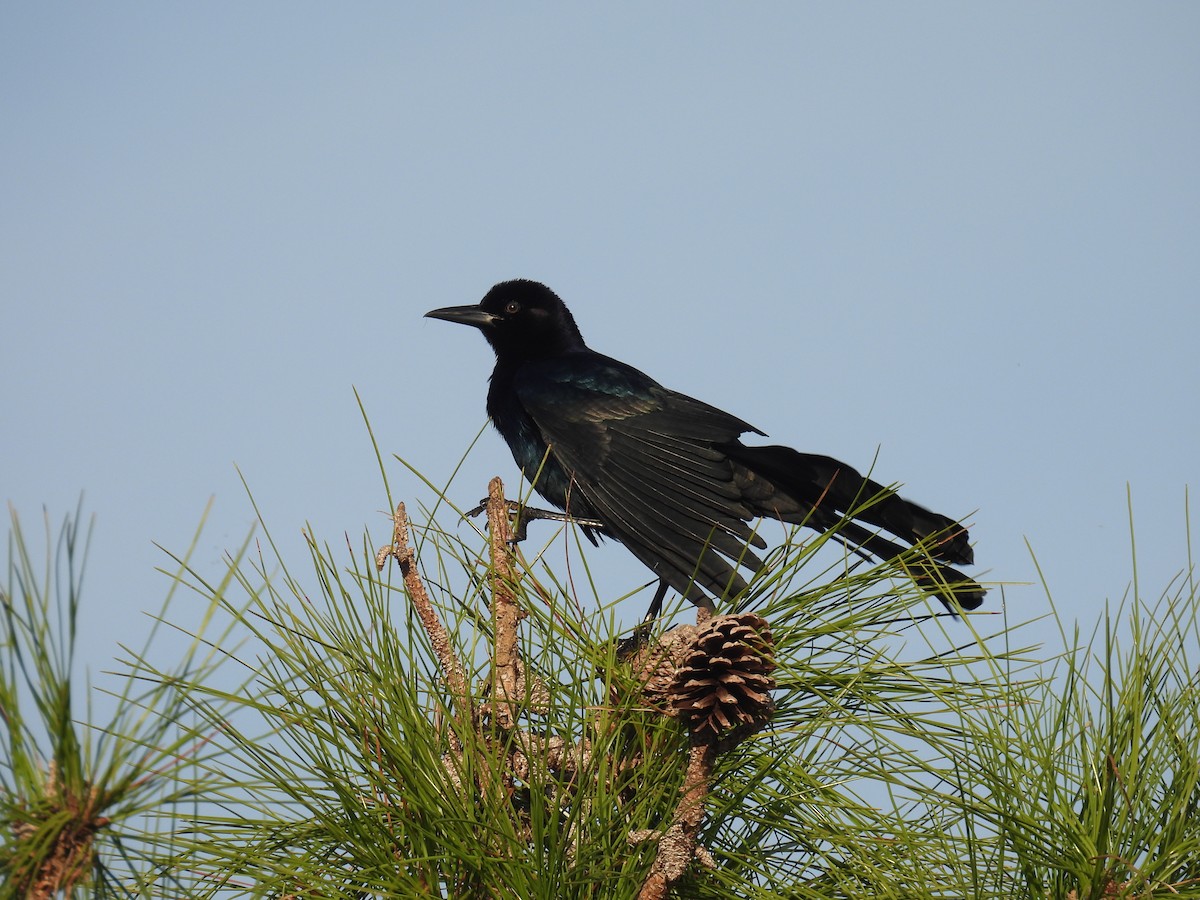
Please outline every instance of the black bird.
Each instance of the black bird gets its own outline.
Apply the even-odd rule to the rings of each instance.
[[[747,587],[735,567],[762,568],[762,560],[751,550],[767,546],[749,523],[764,516],[827,531],[853,547],[885,560],[901,555],[907,548],[879,532],[886,532],[907,545],[921,543],[928,558],[909,567],[919,583],[952,610],[978,608],[985,592],[975,581],[943,563],[971,564],[974,558],[964,526],[907,500],[840,461],[779,446],[748,446],[739,439],[745,433],[765,434],[734,416],[688,396],[667,389],[637,369],[587,348],[570,311],[553,291],[540,283],[521,279],[496,284],[478,305],[434,309],[425,315],[480,328],[496,355],[486,409],[526,477],[546,500],[582,523],[593,543],[596,529],[623,544],[661,580],[647,619],[657,615],[668,585],[697,605],[713,610],[713,600],[735,595]]]

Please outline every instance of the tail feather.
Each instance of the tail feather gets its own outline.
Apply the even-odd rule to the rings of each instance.
[[[956,604],[965,610],[973,610],[981,605],[986,592],[978,583],[956,569],[930,559],[923,559],[919,557],[904,560],[902,564],[919,586],[936,596],[953,612]],[[847,542],[852,546],[861,548],[877,558],[886,561],[901,557],[909,550],[851,521],[842,521],[834,526],[834,536]]]
[[[883,530],[908,545],[920,544],[930,559],[907,565],[915,580],[949,606],[972,610],[981,604],[985,591],[968,576],[942,563],[970,565],[974,557],[966,528],[954,520],[900,497],[895,491],[862,475],[856,469],[828,456],[806,454],[784,446],[748,447],[739,443],[727,447],[730,458],[742,466],[743,492],[758,514],[834,532],[837,537],[883,560],[896,559],[908,549],[857,523]]]

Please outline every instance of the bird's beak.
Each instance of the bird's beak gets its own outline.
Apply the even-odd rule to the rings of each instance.
[[[494,323],[497,317],[491,313],[485,311],[475,304],[466,306],[458,306],[435,309],[426,313],[424,317],[439,319],[463,324],[482,329],[486,329]]]

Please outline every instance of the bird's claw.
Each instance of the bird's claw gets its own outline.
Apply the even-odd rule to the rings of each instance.
[[[505,500],[506,510],[512,517],[512,534],[511,543],[516,544],[526,540],[528,523],[538,519],[565,523],[571,523],[597,531],[604,531],[603,523],[594,519],[574,517],[562,512],[525,506],[518,501]],[[484,498],[479,505],[464,514],[464,518],[474,518],[486,510],[488,499]]]
[[[648,645],[653,625],[653,620],[649,619],[636,626],[631,635],[622,639],[617,643],[616,652],[617,659],[622,662],[628,661]]]
[[[514,545],[523,541],[527,537],[526,511],[518,501],[505,500],[505,509],[512,518],[512,535],[509,542]],[[477,506],[464,513],[464,518],[475,518],[485,511],[489,502],[489,498],[484,498]]]

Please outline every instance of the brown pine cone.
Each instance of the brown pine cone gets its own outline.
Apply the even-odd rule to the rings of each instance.
[[[775,707],[769,693],[776,685],[770,674],[774,669],[772,636],[767,622],[753,613],[717,616],[702,626],[682,664],[677,669],[667,691],[671,712],[688,723],[695,739],[737,741],[760,729],[768,722]]]

